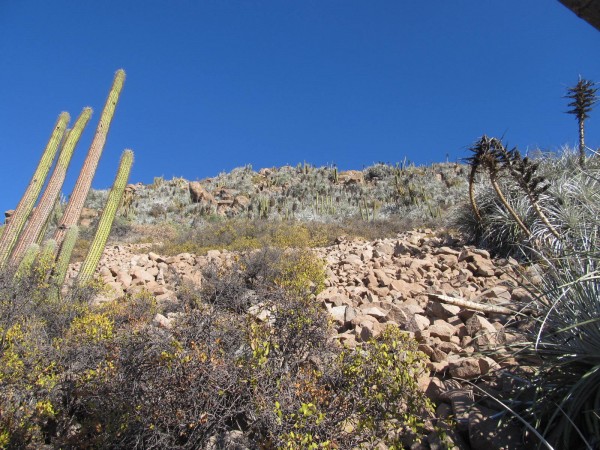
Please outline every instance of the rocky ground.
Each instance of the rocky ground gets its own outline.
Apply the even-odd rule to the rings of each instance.
[[[504,409],[494,400],[481,393],[486,392],[499,399],[509,398],[514,387],[514,378],[502,376],[503,370],[516,362],[502,347],[515,339],[521,324],[513,313],[517,305],[527,301],[529,293],[517,285],[524,272],[514,259],[492,259],[487,251],[463,245],[456,239],[426,229],[404,233],[393,238],[370,242],[340,238],[334,246],[314,250],[326,262],[327,286],[316,298],[330,314],[337,332],[335,338],[343,345],[352,348],[382,332],[386,324],[393,323],[410,333],[420,344],[419,348],[429,359],[430,375],[421,379],[421,385],[437,406],[437,415],[450,420],[455,425],[447,430],[449,435],[459,449],[512,449],[523,448],[520,430],[513,423],[498,423]],[[108,246],[99,267],[99,275],[112,289],[112,293],[99,297],[99,301],[145,290],[149,291],[161,302],[176,301],[176,283],[183,281],[201,285],[203,268],[211,262],[232,266],[236,254],[214,250],[203,256],[185,254],[169,257],[163,257],[149,250],[149,246],[128,244]],[[175,318],[158,314],[154,319],[157,326],[171,327]],[[79,267],[71,265],[70,278],[74,278]],[[436,448],[432,439],[429,447]]]

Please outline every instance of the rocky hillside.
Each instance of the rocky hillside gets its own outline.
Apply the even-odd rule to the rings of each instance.
[[[165,222],[196,226],[208,220],[237,217],[331,221],[359,217],[369,220],[398,216],[418,222],[440,219],[451,207],[466,199],[467,173],[466,166],[453,163],[443,163],[426,166],[377,164],[361,170],[338,171],[335,167],[314,167],[308,164],[253,170],[251,166],[235,169],[228,173],[197,181],[175,178],[168,181],[158,176],[151,185],[136,184],[129,187],[121,212],[123,217],[130,222],[147,224]],[[106,191],[91,191],[85,204],[91,211],[101,208],[107,195]]]
[[[315,298],[329,314],[335,331],[332,337],[343,346],[354,348],[381,333],[387,324],[396,324],[419,342],[419,348],[428,358],[429,373],[420,380],[421,387],[437,405],[436,413],[441,418],[454,420],[456,427],[447,430],[457,449],[522,448],[520,430],[513,425],[499,426],[497,417],[502,410],[495,402],[481,395],[485,390],[504,400],[514,393],[511,378],[500,376],[501,370],[515,362],[500,346],[514,338],[511,329],[518,333],[520,322],[514,319],[514,305],[527,300],[528,293],[516,284],[523,276],[515,259],[492,259],[487,251],[464,245],[459,239],[426,228],[371,242],[359,239],[350,240],[340,237],[335,245],[313,250],[326,264],[326,288]],[[112,289],[96,299],[101,302],[147,290],[155,296],[164,311],[179,300],[176,293],[181,285],[188,283],[200,289],[203,282],[203,271],[213,264],[219,267],[232,267],[240,255],[227,251],[213,250],[204,255],[183,254],[165,257],[149,250],[147,245],[124,244],[106,248],[99,270],[100,277]],[[180,313],[157,313],[154,319],[155,325],[169,330]],[[256,309],[255,313],[258,320],[269,321],[269,312]],[[71,278],[75,278],[78,268],[77,263],[71,267]],[[429,445],[434,448],[434,435]]]
[[[420,352],[417,361],[426,370],[418,375],[418,389],[433,403],[435,414],[426,420],[427,440],[410,448],[507,449],[527,448],[532,444],[515,421],[502,420],[506,411],[500,404],[513,401],[522,387],[518,381],[523,371],[533,372],[538,362],[520,364],[508,348],[531,329],[533,311],[522,308],[533,301],[527,287],[540,281],[534,263],[526,266],[511,258],[499,258],[488,250],[469,245],[457,231],[446,227],[456,206],[467,217],[467,166],[448,163],[425,167],[379,164],[357,171],[339,171],[334,167],[315,168],[307,164],[254,171],[250,166],[200,181],[156,178],[151,185],[130,184],[96,274],[105,287],[93,300],[102,309],[148,297],[157,305],[149,316],[148,331],[175,341],[179,327],[189,319],[188,294],[195,291],[196,302],[206,302],[206,287],[229,272],[243,272],[243,261],[269,247],[310,247],[311,254],[324,263],[324,281],[317,294],[305,297],[329,318],[329,328],[324,321],[318,332],[327,334],[327,341],[358,355],[377,338],[384,338],[387,325],[396,325]],[[236,317],[244,316],[268,329],[278,307],[253,300],[266,293],[242,283],[232,287],[236,301]],[[90,238],[107,193],[103,191],[91,191],[79,224],[83,227],[80,243]],[[71,263],[65,295],[76,277],[82,263]],[[230,439],[244,427],[239,425],[225,436]],[[238,444],[226,448],[249,448]],[[377,449],[387,448],[380,440]],[[318,226],[335,224],[326,230]],[[402,227],[386,226],[402,222]]]

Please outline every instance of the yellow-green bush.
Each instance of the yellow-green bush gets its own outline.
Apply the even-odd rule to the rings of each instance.
[[[372,340],[357,351],[346,350],[340,355],[343,378],[347,384],[347,389],[354,394],[347,397],[355,399],[352,409],[356,415],[350,418],[359,432],[381,439],[390,448],[402,449],[407,435],[422,438],[425,429],[426,421],[433,418],[434,405],[419,388],[418,379],[427,373],[426,364],[427,356],[418,350],[418,343],[395,326],[388,326],[377,340]]]
[[[300,296],[311,294],[318,294],[325,286],[326,275],[324,262],[314,255],[310,249],[297,249],[285,251],[275,267],[278,273],[274,281],[279,286],[291,293]]]
[[[94,342],[98,342],[112,338],[114,335],[114,324],[112,319],[105,313],[99,313],[91,311],[80,317],[75,318],[72,323],[69,332],[72,337],[76,339],[88,340]]]

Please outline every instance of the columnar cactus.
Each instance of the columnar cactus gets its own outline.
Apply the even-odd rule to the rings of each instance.
[[[18,242],[13,251],[10,261],[14,264],[18,264],[29,245],[37,241],[53,209],[65,179],[66,174],[75,147],[80,138],[84,128],[91,117],[92,112],[91,108],[84,108],[72,129],[68,132],[58,159],[48,183],[40,200],[27,225],[21,234]]]
[[[47,287],[47,282],[54,267],[57,245],[55,239],[46,239],[38,253],[34,263],[35,277],[39,286]]]
[[[86,257],[81,267],[77,282],[80,285],[84,285],[90,281],[102,255],[118,208],[121,202],[124,191],[126,186],[133,161],[133,152],[130,150],[125,150],[122,155],[118,172],[110,192],[104,209],[98,224],[96,232],[90,248]]]
[[[6,226],[4,231],[0,239],[0,267],[5,266],[8,261],[12,251],[40,193],[52,164],[67,127],[70,117],[68,113],[64,112],[60,114],[52,134],[36,170],[29,184],[10,221]]]
[[[125,78],[125,72],[121,69],[116,72],[113,83],[106,102],[94,137],[82,169],[78,178],[63,216],[54,237],[59,246],[64,238],[66,230],[72,226],[76,225],[84,205],[85,200],[89,191],[97,166],[102,153],[108,132]]]
[[[16,273],[18,277],[23,276],[29,274],[34,262],[37,257],[40,250],[40,246],[36,243],[32,243],[26,250],[25,253],[18,266]]]
[[[69,119],[68,113],[61,113],[49,142],[31,182],[8,225],[3,227],[0,239],[0,268],[8,263],[9,259],[14,265],[18,265],[16,276],[28,276],[41,287],[50,287],[48,294],[57,299],[66,274],[69,261],[78,233],[76,224],[92,181],[123,84],[125,75],[120,69],[116,74],[95,135],[69,203],[59,225],[55,239],[47,240],[40,250],[39,241],[49,220],[49,216],[57,200],[75,146],[91,114],[91,108],[85,108],[74,126],[63,140]],[[126,185],[133,159],[133,153],[127,149],[123,154],[118,174],[110,194],[91,248],[83,265],[80,280],[89,280],[95,269],[103,250]],[[61,143],[62,149],[51,178],[34,214],[31,213]],[[24,232],[23,229],[29,217],[29,223]]]
[[[51,289],[55,292],[51,293],[57,298],[60,294],[60,290],[65,281],[69,263],[77,239],[79,234],[79,226],[72,226],[67,231],[57,255],[54,270],[52,276],[52,284]]]

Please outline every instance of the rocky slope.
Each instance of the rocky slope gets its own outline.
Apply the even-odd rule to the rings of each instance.
[[[514,426],[499,427],[496,416],[501,410],[494,401],[480,395],[483,389],[501,399],[510,395],[512,386],[508,379],[496,375],[515,361],[503,350],[501,345],[516,338],[510,330],[518,331],[519,322],[511,314],[513,305],[527,300],[528,293],[516,283],[522,276],[522,271],[515,260],[492,259],[487,251],[463,245],[458,240],[424,229],[373,242],[340,238],[334,246],[313,250],[326,262],[327,286],[316,298],[330,314],[336,333],[334,337],[342,345],[352,348],[381,333],[386,325],[392,323],[409,332],[420,344],[420,350],[428,356],[429,376],[421,380],[422,387],[436,404],[438,416],[453,419],[457,427],[447,431],[458,447],[467,449],[520,448],[520,434]],[[163,257],[148,250],[148,246],[128,244],[107,247],[99,268],[99,276],[113,289],[96,300],[101,301],[146,290],[154,294],[159,302],[176,302],[177,285],[185,281],[200,287],[202,281],[202,270],[210,263],[231,266],[236,258],[235,253],[213,250],[202,256],[185,253],[170,257]],[[167,328],[173,326],[174,316],[157,314],[155,324]],[[78,267],[75,263],[70,270],[71,278],[75,277]],[[496,349],[495,353],[483,352]]]

